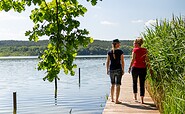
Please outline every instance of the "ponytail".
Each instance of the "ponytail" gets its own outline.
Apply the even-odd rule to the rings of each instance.
[[[116,59],[115,52],[115,47],[116,43],[112,43],[112,48],[113,54],[113,58]]]

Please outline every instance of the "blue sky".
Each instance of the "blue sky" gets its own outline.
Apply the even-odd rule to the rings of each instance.
[[[80,4],[81,2],[86,8],[87,6],[88,12],[84,16],[79,18],[81,24],[81,28],[85,28],[90,31],[90,36],[95,39],[104,40],[112,40],[116,38],[123,40],[132,40],[139,36],[141,32],[144,32],[146,26],[150,25],[152,23],[157,19],[161,20],[165,18],[167,19],[171,19],[173,14],[177,16],[181,15],[185,17],[185,0],[104,0],[100,2],[95,6],[91,6],[91,4],[86,2],[86,0],[80,0]],[[33,25],[30,19],[29,21],[30,7],[27,11],[20,14],[12,12],[13,11],[7,12],[0,12],[0,40],[28,40],[28,37],[24,37],[24,32],[31,29]],[[39,39],[47,39],[45,36]]]

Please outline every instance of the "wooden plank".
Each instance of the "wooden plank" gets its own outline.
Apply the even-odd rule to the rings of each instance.
[[[127,73],[126,75],[125,73],[122,79],[122,83],[120,91],[120,95],[119,100],[123,103],[119,104],[114,104],[116,103],[112,102],[111,101],[110,95],[108,99],[105,107],[102,114],[125,114],[129,113],[138,114],[160,114],[158,109],[157,109],[155,104],[154,103],[152,99],[146,89],[146,92],[145,90],[144,104],[141,104],[139,93],[138,94],[138,101],[133,100],[132,83],[132,79],[131,75]],[[139,91],[139,86],[138,89]]]

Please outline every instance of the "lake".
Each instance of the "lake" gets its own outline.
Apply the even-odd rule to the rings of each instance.
[[[55,98],[54,91],[54,82],[51,83],[47,81],[43,81],[43,77],[46,75],[44,71],[39,71],[36,69],[39,60],[35,57],[6,57],[0,58],[0,114],[13,114],[13,92],[17,92],[17,114],[69,114],[71,111],[71,114],[101,114],[103,110],[106,103],[106,99],[110,92],[109,90],[110,86],[110,80],[108,75],[106,75],[106,67],[104,64],[106,60],[105,56],[80,56],[74,61],[78,66],[76,70],[76,76],[65,75],[62,70],[59,75],[60,79],[58,82],[58,91],[57,98]],[[128,66],[130,62],[130,57],[125,56],[125,72],[129,71],[128,70]],[[78,68],[82,69],[81,70],[81,83],[79,87]]]

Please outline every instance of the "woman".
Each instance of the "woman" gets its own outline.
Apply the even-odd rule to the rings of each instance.
[[[122,75],[124,74],[124,58],[123,51],[119,49],[120,47],[120,41],[118,39],[114,39],[116,40],[113,40],[112,45],[112,50],[109,51],[107,55],[106,67],[107,73],[108,74],[110,75],[111,83],[111,101],[114,102],[114,97],[115,85],[116,87],[116,94],[115,103],[117,104],[122,103],[117,99],[119,98],[120,88]]]
[[[134,48],[132,52],[132,57],[129,69],[128,73],[129,72],[130,74],[130,70],[132,72],[133,86],[134,99],[137,101],[137,81],[139,76],[140,88],[140,93],[141,101],[142,105],[144,102],[145,86],[145,79],[147,70],[146,67],[147,62],[148,64],[147,50],[148,49],[144,48],[141,47],[143,43],[143,39],[141,38],[137,38],[134,42]]]

